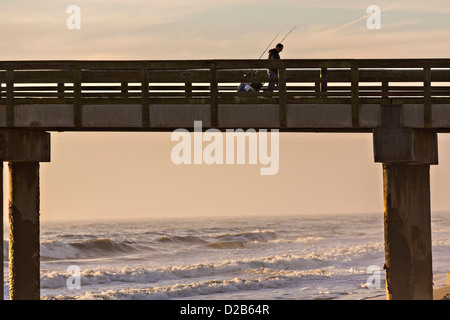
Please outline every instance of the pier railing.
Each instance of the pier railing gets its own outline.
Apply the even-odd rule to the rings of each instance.
[[[151,104],[210,104],[213,118],[220,104],[279,104],[281,120],[288,104],[351,104],[353,121],[358,122],[359,104],[407,103],[424,105],[425,124],[431,121],[431,104],[436,103],[450,103],[450,59],[383,59],[307,60],[214,60],[172,61],[0,61],[0,105],[6,105],[7,121],[12,122],[15,104],[73,104],[75,114],[80,113],[82,104],[142,104],[144,123]],[[264,92],[269,81],[267,73],[267,68],[278,69],[278,86],[274,92]],[[264,83],[263,89],[257,92],[237,92],[237,87],[241,82]]]

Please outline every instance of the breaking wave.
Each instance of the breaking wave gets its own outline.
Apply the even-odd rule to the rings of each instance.
[[[381,255],[383,248],[381,245],[358,246],[341,250],[329,251],[323,254],[313,253],[302,255],[294,255],[286,254],[247,259],[226,260],[221,262],[209,263],[202,263],[170,266],[148,267],[103,268],[91,268],[81,271],[81,285],[95,285],[118,282],[122,284],[127,283],[153,284],[162,281],[182,281],[190,279],[198,279],[204,277],[233,278],[237,276],[247,275],[258,278],[289,277],[295,276],[296,279],[306,276],[332,276],[336,271],[335,264],[343,266],[350,257],[354,259],[365,257],[369,255]],[[63,270],[41,273],[41,288],[47,288],[65,287],[68,274]]]
[[[242,259],[212,263],[202,263],[186,265],[159,267],[127,267],[120,269],[107,269],[103,268],[82,270],[81,275],[81,290],[54,296],[48,294],[42,299],[128,299],[133,300],[170,299],[191,298],[189,297],[248,291],[254,292],[262,290],[292,287],[295,290],[333,279],[354,279],[355,274],[360,275],[354,287],[364,290],[363,285],[367,276],[364,267],[360,270],[351,270],[335,267],[337,260],[345,261],[345,257],[339,257],[343,252],[334,252],[322,258],[313,254],[305,256],[291,255],[268,256],[260,258]],[[41,274],[41,287],[48,292],[53,289],[57,290],[65,287],[68,275],[63,272],[52,272]],[[361,247],[354,250],[354,254],[367,253],[382,250],[382,248],[368,247]],[[345,292],[339,294],[351,294]]]
[[[41,243],[40,250],[41,258],[45,260],[58,260],[101,257],[116,255],[125,255],[154,250],[152,244],[162,249],[164,245],[187,246],[197,245],[212,249],[231,249],[244,248],[247,243],[264,242],[272,241],[277,239],[276,233],[272,231],[257,231],[245,232],[233,234],[229,233],[217,235],[207,235],[202,237],[191,235],[172,235],[168,234],[146,239],[146,244],[126,240],[122,241],[115,241],[109,238],[91,239],[75,242],[68,242],[56,240],[45,241]],[[6,243],[4,255],[7,257],[7,245]]]
[[[132,243],[126,242],[118,242],[105,238],[98,239],[91,239],[80,242],[73,242],[67,243],[60,241],[54,240],[42,242],[40,246],[40,251],[41,259],[45,260],[66,259],[70,259],[89,258],[128,254],[139,251],[138,250],[137,246]]]

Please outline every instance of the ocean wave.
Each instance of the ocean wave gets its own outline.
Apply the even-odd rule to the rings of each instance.
[[[42,261],[55,260],[86,259],[95,258],[110,257],[114,256],[118,257],[140,253],[147,253],[152,252],[159,246],[148,243],[144,243],[127,240],[114,241],[108,238],[101,238],[75,242],[64,242],[57,240],[42,241],[40,247],[40,255]],[[286,241],[283,239],[277,239],[276,234],[270,231],[256,231],[245,233],[210,236],[208,241],[202,239],[194,236],[177,236],[169,237],[165,236],[159,239],[161,242],[198,244],[197,250],[201,250],[202,247],[209,249],[246,249],[251,250],[252,246],[246,244],[251,244],[268,242],[272,244],[270,248],[276,251],[276,246]],[[295,258],[285,259],[285,263],[289,264],[295,261],[299,261],[309,264],[313,261],[339,261],[344,262],[368,259],[380,255],[383,251],[384,247],[382,242],[371,243],[358,245],[342,245],[334,247],[321,248],[312,246],[304,249],[302,253],[296,254],[302,258]],[[320,240],[320,237],[307,237],[305,238],[293,240],[294,243],[308,243]],[[435,248],[446,247],[449,241],[446,239],[434,242]],[[8,261],[8,241],[4,240],[4,261]],[[264,264],[270,259],[266,258]],[[296,262],[293,268],[297,268]],[[264,261],[257,259],[253,261]]]
[[[40,253],[41,259],[45,260],[52,259],[62,259],[60,260],[69,259],[75,259],[80,257],[81,253],[78,248],[67,243],[60,241],[53,240],[53,241],[42,242],[40,246]]]
[[[208,280],[186,283],[178,283],[171,285],[156,286],[148,288],[125,288],[101,290],[95,289],[91,291],[88,290],[71,296],[60,295],[55,297],[48,296],[42,299],[61,299],[96,300],[113,300],[117,299],[124,300],[155,300],[181,298],[203,295],[234,292],[246,290],[257,290],[275,288],[279,288],[297,284],[309,280],[316,281],[333,276],[333,274],[328,274],[325,272],[313,273],[309,272],[292,272],[289,274],[267,275],[262,277],[250,278],[237,277],[229,279],[218,279]]]
[[[84,285],[92,285],[116,282],[127,283],[154,283],[159,281],[172,280],[181,280],[190,278],[207,277],[218,277],[235,274],[266,274],[278,275],[293,272],[318,272],[323,273],[327,266],[329,266],[329,262],[314,257],[310,258],[285,254],[277,256],[269,256],[261,258],[229,260],[228,261],[213,263],[202,263],[186,265],[158,267],[129,267],[109,269],[101,268],[92,268],[84,270],[80,270],[81,282]],[[66,281],[69,276],[64,269],[60,271],[41,272],[41,288],[56,288],[66,286]]]
[[[116,255],[130,254],[139,251],[139,246],[135,244],[125,241],[118,242],[105,238],[98,239],[91,239],[79,242],[72,242],[68,243],[55,240],[45,241],[40,244],[40,255],[42,260],[57,260],[72,259],[87,258],[102,257]]]
[[[299,237],[292,239],[282,239],[274,240],[275,242],[282,243],[309,243],[318,242],[325,239],[324,237],[307,235],[305,236]]]
[[[206,243],[206,241],[198,237],[189,235],[184,236],[172,235],[166,235],[159,237],[156,242],[167,243],[172,243],[181,244],[185,243],[190,244],[194,243],[195,244],[202,243]]]
[[[116,242],[110,239],[102,238],[98,239],[91,239],[79,242],[66,242],[55,240],[44,241],[40,243],[40,258],[43,260],[61,260],[98,257],[131,253],[139,251],[139,245],[126,241],[120,242]],[[9,253],[9,242],[6,240],[3,241],[3,253],[4,261],[8,261]]]
[[[238,249],[245,248],[247,243],[264,243],[270,241],[277,241],[278,236],[275,231],[261,230],[263,231],[257,230],[253,231],[232,234],[229,233],[212,236],[210,238],[209,243],[204,246],[214,249]]]
[[[233,234],[225,234],[214,236],[214,238],[223,241],[229,241],[252,242],[264,242],[277,239],[277,235],[275,231],[267,230],[257,230],[253,231],[245,232]]]
[[[442,239],[437,239],[432,241],[432,245],[435,247],[446,247],[450,246],[450,239],[446,238],[440,238]]]
[[[52,240],[42,241],[40,245],[40,256],[43,261],[50,260],[59,260],[103,257],[117,255],[115,256],[151,251],[158,247],[163,248],[164,245],[172,245],[184,246],[199,245],[211,249],[232,249],[245,248],[245,243],[266,242],[277,239],[276,233],[272,231],[261,231],[257,230],[255,231],[238,233],[234,234],[229,233],[218,235],[208,235],[201,238],[197,236],[189,235],[160,235],[149,243],[149,239],[145,239],[147,244],[125,240],[114,240],[107,238],[96,238],[76,241]],[[4,260],[8,261],[8,241],[4,239]]]
[[[357,274],[363,275],[366,271],[368,261],[374,261],[373,257],[383,256],[383,243],[374,243],[305,252],[301,254],[283,254],[249,258],[235,258],[227,260],[207,263],[197,263],[182,265],[143,266],[103,267],[94,268],[90,267],[80,269],[81,290],[71,292],[72,296],[67,295],[67,280],[70,275],[65,270],[41,271],[41,288],[48,294],[56,293],[58,299],[169,299],[238,291],[282,287],[299,284],[306,285],[304,281],[313,281],[329,280]],[[49,296],[45,299],[56,298]]]
[[[205,245],[205,247],[216,249],[237,249],[244,248],[244,246],[246,242],[240,241],[225,241],[221,242],[215,242]]]
[[[106,238],[102,238],[100,239],[92,239],[81,242],[70,243],[70,245],[82,251],[87,252],[114,253],[125,252],[129,252],[134,249],[130,243],[126,241],[124,242],[116,242],[110,239]]]
[[[200,237],[191,235],[169,235],[167,234],[157,237],[154,241],[161,244],[193,245],[191,244],[202,245],[207,248],[218,249],[232,249],[245,248],[245,244],[250,243],[262,243],[274,240],[278,238],[276,232],[265,230],[257,230],[238,233],[226,233],[217,235],[211,234],[206,234]]]

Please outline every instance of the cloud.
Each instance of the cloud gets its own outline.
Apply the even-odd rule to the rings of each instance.
[[[368,21],[366,20],[374,14],[371,12],[349,22],[347,22],[341,25],[324,31],[324,33],[330,33],[342,30],[342,29],[350,27],[362,21]],[[380,7],[380,15],[386,12],[399,7],[400,3],[392,3],[391,5],[383,7]]]
[[[257,58],[278,30],[282,30],[279,39],[294,25],[300,26],[287,39],[283,58],[328,57],[391,56],[398,54],[427,54],[427,48],[433,48],[433,54],[445,55],[448,51],[447,45],[436,34],[448,36],[446,30],[450,30],[447,16],[435,8],[428,9],[427,13],[421,12],[428,4],[416,0],[391,2],[382,0],[377,1],[382,9],[382,30],[368,30],[364,21],[369,15],[365,12],[369,4],[356,0],[331,1],[289,0],[271,1],[235,0],[219,3],[208,0],[173,0],[169,1],[119,0],[77,0],[82,12],[81,30],[70,30],[66,29],[66,7],[74,2],[66,0],[56,2],[48,0],[32,1],[19,0],[2,3],[0,13],[0,27],[9,29],[0,42],[0,59],[198,59],[221,58]],[[433,2],[446,6],[444,1],[437,0]],[[414,33],[420,38],[421,43],[417,43]],[[384,48],[382,50],[374,49],[373,45]]]

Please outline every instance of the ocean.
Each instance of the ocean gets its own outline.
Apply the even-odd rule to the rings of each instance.
[[[381,214],[310,215],[261,217],[167,218],[140,220],[41,222],[41,299],[78,299],[82,300],[129,299],[158,300],[164,299],[215,300],[257,299],[272,300],[281,299],[292,300],[325,299],[352,300],[381,298],[385,294],[383,218]],[[450,269],[450,213],[432,213],[434,286],[445,284],[445,275]],[[4,239],[5,298],[8,298],[8,242]]]

